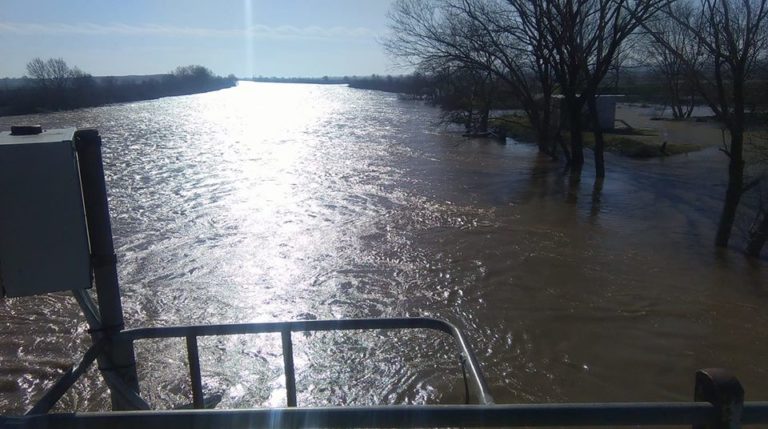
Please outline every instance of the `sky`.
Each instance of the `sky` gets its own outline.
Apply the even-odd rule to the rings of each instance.
[[[167,73],[180,65],[199,64],[209,68],[219,75],[305,77],[383,74],[398,74],[404,71],[393,66],[380,44],[387,32],[387,13],[393,0],[109,0],[0,0],[0,77],[22,77],[26,72],[26,63],[33,58],[63,58],[67,63],[95,76]]]

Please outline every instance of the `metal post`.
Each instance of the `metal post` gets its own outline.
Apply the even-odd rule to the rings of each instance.
[[[295,381],[295,371],[293,357],[293,349],[291,335],[291,330],[283,330],[281,333],[284,365],[285,378],[287,398],[287,407],[297,407],[297,399]]]
[[[91,332],[94,342],[104,338],[109,340],[98,361],[100,370],[104,373],[109,372],[117,376],[108,378],[124,383],[133,392],[139,393],[139,389],[133,345],[131,341],[118,339],[115,335],[123,329],[124,325],[111,226],[101,152],[101,139],[96,129],[82,129],[75,132],[75,143],[79,161],[81,183],[91,249],[91,262],[102,324],[100,328]],[[119,390],[111,387],[112,409],[117,410],[135,410],[135,402],[123,397]]]
[[[696,371],[694,400],[709,402],[714,405],[718,415],[718,422],[714,425],[694,425],[693,429],[739,429],[741,425],[741,419],[744,401],[744,390],[737,378],[725,370],[717,368],[709,368]]]
[[[193,398],[193,407],[196,409],[201,409],[205,408],[202,386],[198,344],[196,336],[191,335],[186,337],[187,349],[191,383]]]

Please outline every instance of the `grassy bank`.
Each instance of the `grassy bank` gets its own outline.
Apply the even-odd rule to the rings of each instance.
[[[701,146],[693,144],[668,143],[664,146],[658,142],[658,135],[655,130],[645,129],[632,129],[626,128],[604,132],[605,151],[632,158],[648,158],[675,155],[700,150]],[[509,137],[519,141],[534,142],[537,137],[528,119],[520,115],[505,115],[490,120],[490,126],[505,133]],[[587,148],[594,149],[594,135],[590,132],[584,132],[583,137],[584,144]],[[569,133],[564,131],[560,134],[565,141],[569,141]]]

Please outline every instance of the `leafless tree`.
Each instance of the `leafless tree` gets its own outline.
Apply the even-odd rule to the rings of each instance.
[[[465,125],[466,132],[470,134],[480,134],[488,132],[489,118],[491,107],[497,96],[498,84],[490,72],[458,64],[451,66],[445,66],[435,70],[419,69],[431,76],[436,90],[432,100],[442,107],[441,122],[448,123],[460,123]]]
[[[48,72],[46,62],[40,58],[38,56],[29,62],[28,62],[26,66],[27,72],[30,78],[37,79],[39,83],[43,84],[47,84]]]
[[[728,185],[715,239],[716,247],[727,247],[741,197],[754,183],[745,186],[744,136],[746,127],[745,96],[745,86],[760,59],[765,57],[768,46],[768,0],[700,0],[699,6],[693,15],[702,17],[700,23],[687,20],[677,15],[672,7],[664,8],[666,15],[686,30],[686,35],[701,44],[706,60],[702,73],[689,73],[698,91],[730,134],[730,141],[721,149],[729,158]],[[666,38],[664,33],[654,33],[650,31],[656,41],[674,54],[692,72],[696,67],[683,52],[679,52],[671,41]]]
[[[73,78],[82,77],[83,72],[76,68],[72,70],[62,58],[51,58],[46,61],[38,57],[26,64],[27,72],[31,78],[36,79],[41,86],[51,89],[60,89],[71,85]]]
[[[674,20],[668,13],[660,13],[645,23],[652,35],[646,35],[645,52],[645,63],[651,67],[654,73],[662,79],[669,97],[668,101],[672,110],[674,119],[690,118],[695,104],[695,89],[693,83],[697,75],[701,73],[705,58],[702,44],[699,38],[690,36],[688,28],[698,28],[702,23],[702,17],[690,0],[679,0],[669,6],[669,10],[675,15]],[[663,44],[657,41],[660,36],[667,43]],[[678,21],[686,22],[682,26]],[[673,48],[668,50],[667,45]],[[685,58],[684,62],[680,57]]]
[[[536,132],[540,150],[553,154],[551,99],[553,87],[549,66],[540,54],[543,50],[542,41],[538,31],[530,30],[537,20],[524,0],[504,2],[491,0],[398,0],[390,13],[390,37],[385,42],[385,47],[390,54],[415,64],[435,64],[445,67],[452,64],[488,72],[508,84],[512,92],[521,103]]]
[[[602,81],[615,64],[622,44],[642,22],[669,0],[419,0],[398,0],[390,14],[392,35],[385,44],[388,51],[396,56],[422,62],[456,62],[481,69],[487,68],[510,85],[538,134],[540,148],[546,152],[554,149],[552,134],[553,126],[552,95],[557,88],[561,92],[569,123],[571,139],[569,162],[579,170],[584,162],[582,138],[584,106],[588,107],[594,122],[596,175],[603,178],[605,172],[603,155],[604,147],[602,132],[598,125],[596,97]]]
[[[636,67],[638,64],[638,56],[636,53],[638,42],[636,37],[630,37],[626,39],[617,52],[611,65],[608,73],[604,81],[604,86],[611,87],[615,90],[618,90],[622,82],[621,78],[624,71]]]
[[[542,31],[542,10],[540,2],[531,2],[527,0],[485,1],[474,1],[465,0],[453,3],[451,9],[471,23],[465,27],[474,29],[472,34],[465,34],[475,52],[484,52],[491,60],[492,72],[510,85],[521,104],[536,134],[540,150],[553,156],[557,149],[558,135],[558,118],[554,117],[552,98],[555,88],[552,66],[549,59],[545,36]],[[564,154],[570,163],[570,152],[563,146]]]
[[[560,89],[567,114],[570,133],[573,166],[579,169],[583,164],[582,112],[586,104],[590,114],[595,140],[594,150],[596,177],[605,176],[603,134],[598,121],[596,98],[601,84],[613,65],[623,43],[638,27],[670,0],[542,0],[542,24],[553,70]]]
[[[65,61],[61,58],[52,58],[47,61],[46,65],[49,72],[49,76],[55,87],[60,88],[66,87],[73,75],[72,76],[72,71]]]

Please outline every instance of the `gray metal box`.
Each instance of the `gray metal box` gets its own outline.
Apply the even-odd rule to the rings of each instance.
[[[48,130],[39,134],[18,136],[5,132],[0,133],[0,288],[3,296],[12,297],[28,296],[60,291],[89,288],[91,284],[89,244],[76,154],[73,141],[75,128],[55,130]]]

